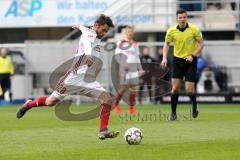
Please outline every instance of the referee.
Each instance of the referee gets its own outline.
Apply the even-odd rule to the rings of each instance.
[[[185,89],[188,96],[189,96],[192,103],[192,117],[197,119],[198,114],[196,98],[195,87],[197,72],[197,57],[199,56],[202,49],[204,47],[202,34],[198,28],[194,25],[187,22],[188,16],[186,11],[181,9],[176,12],[177,25],[171,26],[167,31],[167,32],[163,49],[163,59],[161,63],[162,66],[165,67],[167,66],[167,56],[169,49],[170,43],[173,42],[174,44],[174,58],[173,63],[172,84],[171,107],[171,114],[169,118],[170,122],[171,121],[177,120],[176,108],[177,108],[179,93],[181,82],[183,79],[185,82]]]

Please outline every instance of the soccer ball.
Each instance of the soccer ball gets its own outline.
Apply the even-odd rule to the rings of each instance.
[[[143,137],[143,135],[140,129],[133,127],[128,129],[127,129],[124,135],[124,138],[126,142],[130,145],[133,145],[140,144],[141,141]]]

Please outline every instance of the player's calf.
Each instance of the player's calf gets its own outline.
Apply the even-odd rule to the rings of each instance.
[[[27,101],[18,109],[17,114],[17,118],[21,118],[25,115],[28,110],[34,107],[50,106],[52,106],[56,105],[59,101],[58,99],[51,95],[52,96],[43,96],[37,99],[33,100],[29,100]]]
[[[196,95],[195,93],[188,93],[188,95],[191,101],[192,105],[192,116],[193,118],[197,118],[199,113],[197,108],[197,104]]]
[[[103,92],[99,97],[98,100],[100,104],[107,104],[112,105],[115,99],[115,97],[111,94],[107,92]]]

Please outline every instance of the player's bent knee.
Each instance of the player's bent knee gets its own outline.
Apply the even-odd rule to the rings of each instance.
[[[195,91],[193,87],[193,89],[191,88],[187,89],[186,90],[187,95],[191,95],[195,94]]]
[[[105,103],[109,104],[113,104],[114,100],[115,100],[114,96],[113,96],[110,94],[109,94],[105,102]]]
[[[179,91],[179,87],[173,87],[172,89],[172,93],[175,94],[177,94]]]
[[[130,94],[133,95],[131,94],[136,94],[136,91],[131,91],[130,89]]]
[[[53,101],[46,101],[46,105],[50,107],[54,106],[56,103]]]
[[[186,91],[187,95],[191,95],[195,94],[195,91],[187,91],[187,93]]]
[[[191,95],[195,93],[195,91],[194,87],[187,87],[186,89],[186,93],[189,95]]]
[[[55,106],[59,101],[59,100],[55,98],[49,97],[48,99],[47,97],[45,104],[50,107]]]
[[[129,88],[130,94],[136,94],[136,88]]]
[[[114,96],[109,93],[105,92],[104,92],[100,95],[99,100],[102,105],[103,103],[108,104],[113,104],[114,100],[115,100]]]

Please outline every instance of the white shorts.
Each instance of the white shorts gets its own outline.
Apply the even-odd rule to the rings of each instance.
[[[139,74],[137,70],[136,72],[132,72],[124,73],[120,72],[122,73],[119,73],[123,75],[120,75],[120,85],[138,85],[139,83]]]
[[[58,84],[55,90],[52,94],[54,97],[60,100],[61,100],[68,95],[82,95],[87,96],[93,98],[98,98],[103,92],[107,92],[106,91],[99,82],[95,81],[91,82],[85,82],[82,77],[77,75],[78,74],[73,75],[75,74],[70,73],[63,82]]]

